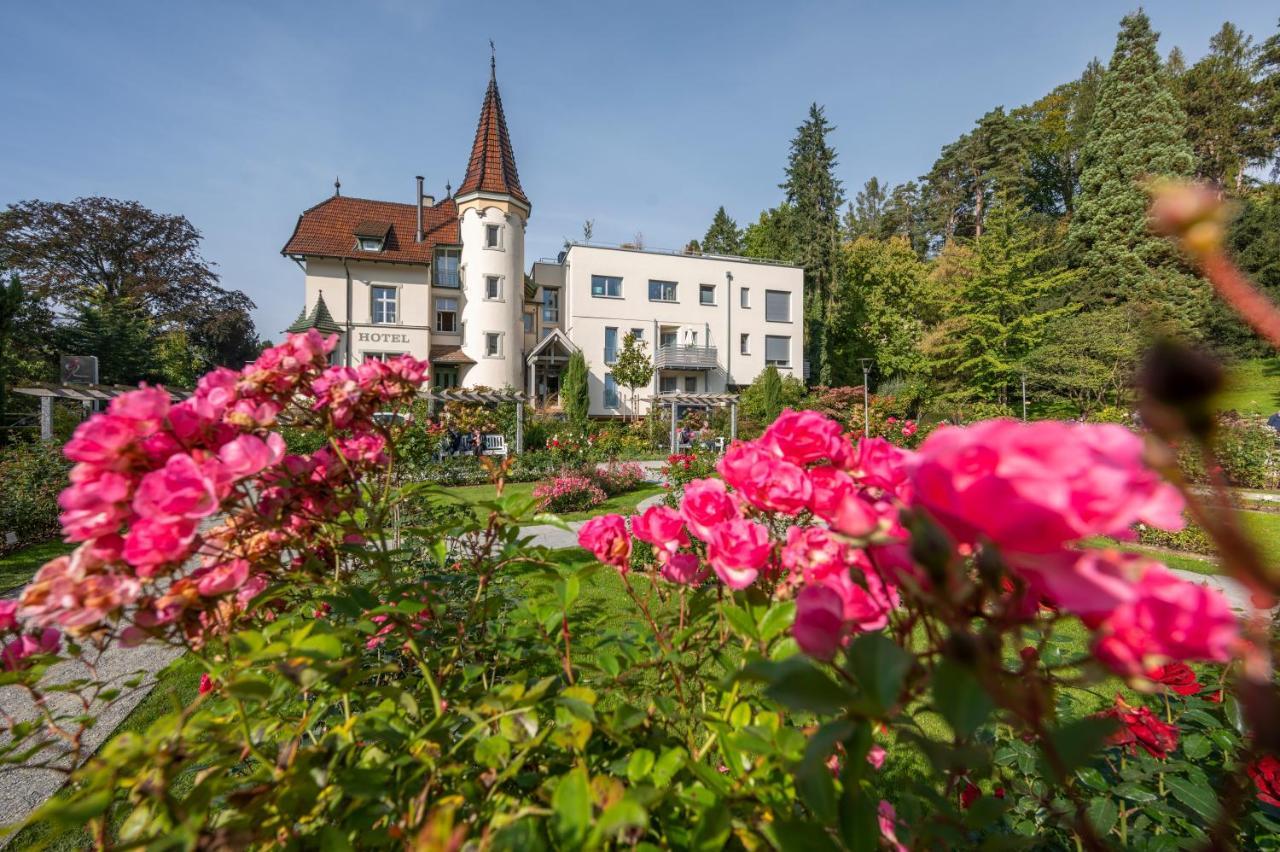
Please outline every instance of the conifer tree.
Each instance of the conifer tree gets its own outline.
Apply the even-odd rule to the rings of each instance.
[[[978,399],[1005,404],[1027,354],[1039,345],[1046,325],[1072,309],[1047,307],[1055,296],[1065,291],[1075,278],[1075,273],[1048,264],[1055,247],[1027,224],[1025,209],[1013,202],[1003,201],[989,209],[984,235],[973,242],[972,267],[956,305],[962,312],[953,318],[949,334],[934,353],[933,372],[961,380]]]
[[[701,244],[701,250],[708,254],[737,255],[742,254],[742,234],[736,223],[727,213],[724,207],[720,206],[714,215],[713,220],[704,237]]]
[[[825,318],[831,303],[838,259],[840,212],[845,200],[842,186],[834,172],[838,156],[826,138],[835,128],[829,124],[822,107],[815,103],[810,106],[808,118],[799,126],[791,144],[785,182],[781,186],[792,209],[791,224],[796,246],[796,261],[805,267],[805,344],[814,379],[820,383],[828,383],[831,371],[825,339]]]
[[[1195,160],[1186,138],[1186,118],[1162,71],[1156,48],[1157,34],[1151,30],[1149,19],[1141,11],[1124,17],[1114,53],[1102,83],[1082,157],[1081,190],[1070,226],[1071,248],[1085,272],[1080,296],[1086,304],[1136,302],[1140,308],[1157,308],[1165,300],[1182,314],[1180,325],[1194,325],[1193,295],[1188,290],[1196,285],[1182,274],[1182,267],[1172,243],[1151,233],[1147,221],[1147,195],[1142,182],[1157,176],[1190,176]]]
[[[588,368],[582,351],[578,350],[573,352],[561,376],[560,385],[560,392],[562,408],[566,418],[573,427],[580,430],[586,430],[589,413],[589,381]]]
[[[888,194],[885,186],[881,184],[878,178],[873,176],[867,181],[846,210],[844,220],[844,227],[847,237],[855,238],[864,236],[878,238],[885,236],[885,214],[888,201]]]
[[[6,283],[2,274],[0,274],[0,441],[7,439],[7,425],[3,420],[8,404],[8,390],[11,379],[9,365],[12,358],[12,338],[17,319],[23,303],[23,290],[19,275],[13,274]]]

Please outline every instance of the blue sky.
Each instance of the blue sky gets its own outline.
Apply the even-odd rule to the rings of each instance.
[[[499,80],[524,188],[534,204],[526,242],[528,259],[551,255],[591,217],[597,239],[617,243],[641,231],[651,247],[675,247],[702,233],[720,203],[742,224],[778,202],[788,141],[812,100],[825,105],[840,158],[838,171],[850,195],[872,174],[893,183],[927,172],[939,149],[994,105],[1020,106],[1079,74],[1091,57],[1109,58],[1119,19],[1134,6],[1127,2],[672,2],[453,2],[377,0],[363,3],[291,2],[23,3],[5,9],[5,47],[0,53],[0,205],[30,198],[65,200],[93,194],[136,199],[154,209],[186,215],[204,234],[204,251],[228,286],[245,290],[257,302],[260,332],[275,339],[296,314],[302,297],[302,272],[278,254],[301,210],[327,197],[338,174],[345,194],[410,202],[416,173],[436,195],[462,178],[488,73],[488,39],[497,42]],[[1274,2],[1170,2],[1147,3],[1163,52],[1178,44],[1193,62],[1224,20],[1232,20],[1260,40],[1274,32],[1280,12]]]

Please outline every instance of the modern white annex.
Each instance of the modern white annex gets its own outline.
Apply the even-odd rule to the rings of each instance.
[[[631,414],[629,395],[619,389],[609,370],[628,332],[642,339],[655,365],[652,392],[732,390],[748,384],[769,364],[800,377],[803,370],[803,270],[797,266],[746,258],[583,243],[571,244],[554,259],[537,260],[525,274],[524,231],[533,206],[521,187],[493,66],[464,180],[440,200],[425,194],[419,176],[415,204],[345,197],[336,183],[334,195],[303,212],[282,253],[300,266],[305,273],[305,305],[289,332],[315,328],[341,336],[334,360],[346,363],[407,353],[430,360],[434,387],[511,387],[528,391],[538,407],[557,407],[560,374],[573,350],[582,350],[589,366],[592,416]]]

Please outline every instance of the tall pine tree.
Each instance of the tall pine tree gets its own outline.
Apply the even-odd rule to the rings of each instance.
[[[714,216],[701,244],[701,250],[707,254],[736,255],[742,254],[742,233],[733,219],[729,217],[724,207],[720,206]]]
[[[1148,198],[1142,182],[1158,176],[1190,176],[1196,161],[1186,139],[1186,118],[1162,71],[1156,48],[1157,36],[1145,14],[1138,12],[1124,17],[1114,53],[1102,83],[1082,157],[1081,189],[1069,231],[1072,249],[1085,273],[1080,298],[1087,306],[1133,301],[1144,313],[1166,319],[1174,313],[1181,328],[1196,324],[1194,282],[1185,276],[1172,243],[1151,233],[1147,221]]]
[[[987,213],[987,226],[982,236],[973,241],[972,266],[956,305],[961,311],[950,323],[950,332],[933,354],[934,374],[960,380],[969,395],[985,401],[1007,404],[1026,355],[1040,345],[1046,325],[1072,309],[1050,307],[1075,279],[1075,273],[1050,264],[1055,247],[1027,224],[1025,209],[1015,202],[996,203]]]
[[[822,107],[814,103],[791,143],[786,179],[782,185],[791,211],[790,222],[796,246],[795,261],[805,267],[805,302],[804,309],[805,343],[813,380],[824,384],[830,382],[831,370],[825,332],[826,317],[831,304],[838,261],[840,214],[844,201],[843,185],[835,176],[837,154],[826,138],[835,128],[829,124]]]

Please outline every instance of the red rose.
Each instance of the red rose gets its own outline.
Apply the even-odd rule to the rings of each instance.
[[[960,796],[960,805],[962,809],[967,809],[982,795],[980,789],[971,782],[966,781],[965,785],[961,791]]]
[[[1179,732],[1177,726],[1162,722],[1147,706],[1131,707],[1117,695],[1116,706],[1102,715],[1116,719],[1124,726],[1109,738],[1110,744],[1127,746],[1134,754],[1139,746],[1152,756],[1162,759],[1177,746]]]
[[[1169,687],[1172,691],[1185,696],[1195,694],[1201,690],[1202,686],[1197,680],[1195,672],[1187,665],[1181,662],[1174,662],[1167,665],[1154,668],[1147,673],[1147,677],[1153,681]]]
[[[1276,807],[1280,807],[1280,760],[1272,755],[1266,755],[1247,768],[1248,774],[1256,786],[1258,800]]]

